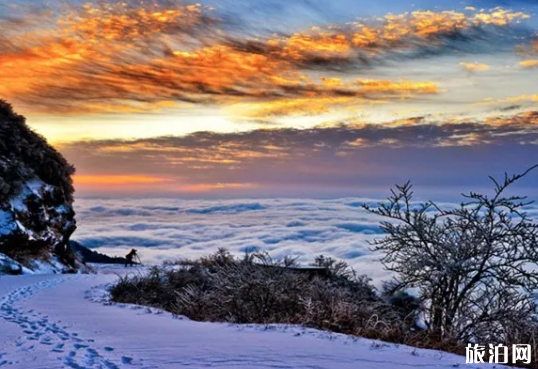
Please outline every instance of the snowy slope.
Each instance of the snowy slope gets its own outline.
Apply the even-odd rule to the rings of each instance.
[[[419,350],[403,346],[387,345],[365,339],[359,339],[291,326],[236,326],[224,324],[203,323],[177,318],[145,308],[126,305],[112,305],[103,299],[103,285],[116,279],[115,271],[103,269],[99,275],[33,275],[18,277],[0,277],[0,369],[69,368],[85,369],[92,368],[112,369],[125,368],[234,368],[271,369],[275,368],[362,369],[385,368],[390,369],[475,367],[465,364],[465,358],[435,351]],[[481,364],[480,368],[493,367]]]
[[[62,273],[67,267],[54,255],[50,255],[47,260],[36,259],[34,260],[30,260],[24,265],[16,261],[1,253],[0,254],[0,275],[7,274],[7,275],[30,274],[53,274]],[[80,269],[86,273],[87,268],[81,265]]]
[[[33,274],[32,271],[23,266],[19,263],[13,260],[4,254],[0,253],[0,274]]]

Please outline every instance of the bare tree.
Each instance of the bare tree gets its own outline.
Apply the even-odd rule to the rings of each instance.
[[[506,195],[507,188],[537,167],[537,165],[520,174],[509,177],[506,173],[502,182],[490,177],[494,185],[494,193],[490,196],[471,192],[459,206],[449,209],[430,201],[422,204],[413,203],[412,185],[408,182],[393,189],[387,203],[380,203],[377,208],[363,206],[366,210],[386,218],[380,225],[386,236],[373,242],[374,250],[383,253],[382,261],[386,268],[397,275],[393,285],[395,292],[413,288],[418,289],[422,308],[421,312],[430,333],[445,339],[449,338],[464,341],[498,342],[507,339],[510,329],[535,316],[536,310],[533,293],[538,287],[538,275],[535,269],[538,262],[538,225],[532,222],[524,211],[526,206],[532,203],[524,197]]]

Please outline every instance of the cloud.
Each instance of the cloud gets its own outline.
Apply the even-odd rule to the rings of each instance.
[[[526,59],[519,62],[519,66],[525,69],[529,69],[538,67],[538,37],[535,37],[529,44],[525,45],[518,45],[517,49],[516,49],[518,53],[521,57]]]
[[[170,181],[166,178],[151,177],[142,175],[141,176],[131,175],[100,175],[75,175],[73,179],[76,185],[101,185],[105,186],[116,185],[121,185],[137,183],[147,184],[160,183]]]
[[[160,262],[166,259],[199,257],[215,251],[223,246],[239,256],[247,251],[267,251],[276,258],[292,255],[298,256],[303,264],[312,261],[315,256],[320,254],[345,259],[361,273],[371,271],[371,275],[380,279],[386,275],[379,262],[372,263],[376,258],[369,249],[368,241],[380,236],[377,218],[364,212],[353,205],[358,202],[372,202],[368,199],[317,200],[274,199],[270,200],[221,200],[217,201],[166,199],[90,199],[78,198],[76,204],[79,227],[73,238],[86,246],[115,255],[123,255],[133,247],[137,248],[144,262]],[[127,223],[124,214],[130,214]]]
[[[97,4],[87,3],[80,8],[63,13],[58,22],[61,27],[67,34],[85,39],[91,43],[96,43],[101,40],[116,41],[122,41],[134,47],[139,44],[154,39],[155,35],[182,35],[188,40],[189,33],[195,31],[198,26],[209,21],[202,12],[210,9],[204,8],[199,4],[186,5],[176,2],[157,1],[147,4],[130,2],[114,3],[110,2]]]
[[[380,218],[364,211],[358,205],[366,202],[376,206],[376,200],[365,198],[349,198],[326,200],[300,199],[218,200],[185,200],[174,198],[105,199],[77,198],[76,208],[79,227],[72,238],[86,246],[115,255],[123,256],[133,247],[138,249],[144,263],[159,263],[166,259],[195,258],[214,252],[222,246],[239,256],[248,251],[266,251],[276,258],[292,255],[299,257],[299,262],[306,263],[313,261],[314,257],[321,254],[346,260],[360,274],[365,273],[372,277],[378,286],[391,276],[382,268],[378,255],[370,250],[369,242],[382,236],[379,229]],[[538,209],[533,206],[528,208],[529,216],[538,217]],[[207,209],[236,209],[233,211],[204,211]],[[101,208],[99,212],[92,211],[97,206]],[[127,213],[132,215],[127,219],[123,216]],[[441,206],[451,205],[442,202]]]
[[[330,109],[347,99],[382,101],[414,98],[418,95],[439,93],[438,85],[431,81],[345,79],[336,84],[326,83],[337,78],[333,73],[382,64],[393,58],[420,58],[433,51],[453,50],[456,44],[466,43],[495,34],[496,29],[514,26],[529,15],[497,8],[488,11],[468,12],[415,12],[381,17],[348,24],[317,27],[293,34],[274,33],[269,36],[252,37],[235,22],[219,18],[217,11],[201,5],[186,5],[178,1],[160,0],[149,3],[135,0],[114,3],[64,4],[54,8],[23,7],[12,16],[0,19],[6,30],[0,39],[0,95],[23,107],[23,111],[37,113],[136,113],[174,109],[199,104],[231,105],[244,103],[275,104],[276,108],[263,107],[255,115],[295,114],[305,109],[300,103],[309,98]]]
[[[369,64],[382,55],[404,54],[406,52],[416,50],[441,48],[448,45],[457,38],[472,40],[474,31],[488,26],[505,27],[531,17],[524,12],[513,12],[500,8],[495,8],[488,11],[472,11],[468,13],[449,11],[436,12],[430,11],[417,11],[401,14],[391,14],[378,18],[376,22],[369,21],[357,22],[345,26],[335,25],[326,28],[314,27],[309,32],[300,32],[289,36],[269,40],[269,46],[277,49],[276,53],[286,59],[290,59],[304,66],[327,65],[339,61]]]
[[[496,99],[491,98],[487,98],[480,102],[472,104],[475,105],[479,105],[488,106],[500,104],[511,104],[510,107],[511,107],[516,103],[523,103],[521,102],[533,103],[538,102],[538,94],[533,94],[531,95],[521,95],[502,98]],[[533,121],[534,118],[531,117],[530,121]]]
[[[517,163],[531,164],[538,144],[538,112],[530,111],[514,115],[507,113],[494,115],[482,121],[463,119],[441,123],[430,117],[420,117],[398,121],[391,124],[378,125],[349,121],[332,122],[313,129],[266,129],[235,133],[220,133],[202,132],[185,136],[134,140],[85,141],[62,145],[58,148],[70,161],[77,162],[84,160],[85,166],[79,169],[79,176],[109,175],[120,172],[129,177],[166,178],[164,182],[146,183],[129,182],[111,186],[77,183],[77,191],[87,194],[112,193],[132,194],[149,193],[170,193],[190,196],[199,193],[215,196],[256,196],[261,194],[284,193],[295,194],[354,193],[360,189],[379,190],[379,186],[402,179],[416,178],[432,185],[447,186],[459,180],[475,183],[491,172],[479,175],[487,169],[505,171],[513,167],[514,155],[518,155]],[[458,164],[459,177],[452,178],[446,167]],[[478,164],[488,162],[487,168]]]
[[[460,65],[466,70],[470,72],[481,72],[490,70],[490,66],[484,63],[472,62],[474,63],[466,62],[461,62]]]
[[[528,44],[518,45],[516,49],[520,55],[530,55],[538,53],[538,37],[536,37]]]
[[[187,210],[187,213],[194,214],[211,214],[220,213],[231,214],[235,214],[247,211],[263,210],[266,207],[258,203],[248,203],[244,204],[240,202],[239,204],[227,205],[223,205],[210,207],[206,207],[198,209],[191,209]]]
[[[322,79],[325,92],[307,98],[281,99],[269,101],[240,104],[234,104],[229,110],[236,116],[260,118],[279,116],[308,116],[328,113],[332,111],[347,111],[351,112],[361,106],[384,104],[398,96],[398,100],[412,99],[422,95],[435,95],[439,93],[439,87],[434,82],[416,82],[405,80],[396,81],[380,80],[358,80],[348,83],[343,83],[340,79]],[[332,90],[339,91],[333,96],[321,96]]]
[[[520,66],[524,68],[534,68],[538,67],[538,59],[534,60],[525,60],[519,63]]]

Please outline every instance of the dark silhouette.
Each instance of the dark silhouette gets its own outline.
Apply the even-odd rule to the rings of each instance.
[[[134,266],[136,263],[135,259],[138,258],[137,251],[136,249],[132,249],[126,256],[125,259],[126,257],[125,267],[129,266]]]
[[[126,264],[128,260],[124,257],[112,257],[89,249],[78,242],[71,240],[69,243],[69,247],[77,256],[83,263],[114,264]]]

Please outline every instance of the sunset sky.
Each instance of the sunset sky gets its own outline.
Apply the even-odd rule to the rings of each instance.
[[[172,0],[80,1],[0,1],[0,96],[28,119],[28,124],[52,143],[78,168],[75,180],[78,195],[167,195],[213,197],[286,196],[331,197],[385,194],[392,184],[410,179],[427,193],[441,196],[487,185],[487,176],[523,170],[538,162],[538,1],[430,1],[213,0],[197,4]],[[524,182],[530,187],[538,185],[537,175]]]

